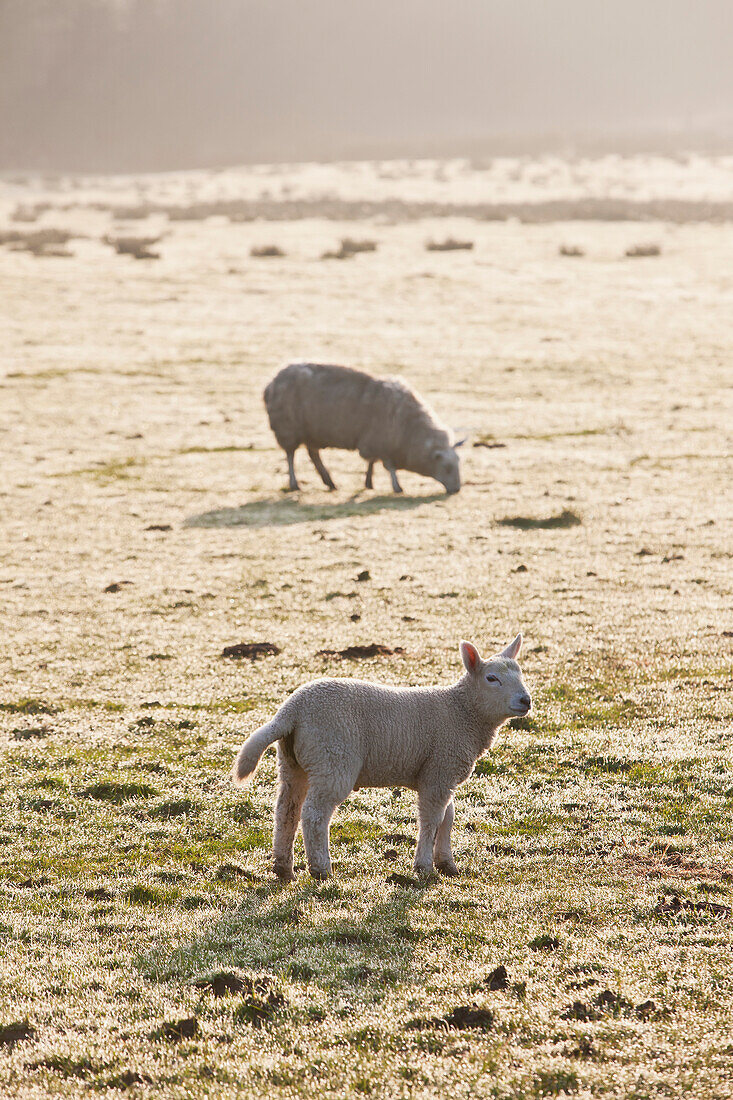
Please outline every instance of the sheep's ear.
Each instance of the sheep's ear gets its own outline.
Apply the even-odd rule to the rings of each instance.
[[[501,655],[509,659],[515,659],[518,655],[520,651],[522,643],[522,634],[518,633],[512,643],[503,650]]]
[[[470,673],[475,671],[478,667],[480,663],[480,656],[476,647],[471,643],[465,640],[460,642],[460,651],[462,660],[466,670]]]

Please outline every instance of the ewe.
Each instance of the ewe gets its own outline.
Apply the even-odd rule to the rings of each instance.
[[[523,639],[520,633],[508,647],[490,660],[482,660],[475,646],[464,640],[459,647],[466,672],[457,683],[445,688],[394,688],[351,679],[318,679],[299,688],[286,700],[272,720],[253,733],[239,751],[233,770],[234,784],[241,785],[251,775],[267,746],[278,740],[279,790],[276,806],[273,853],[275,873],[283,880],[293,879],[293,844],[300,818],[308,864],[312,877],[325,878],[330,874],[329,827],[334,810],[352,791],[364,786],[409,788],[418,791],[419,830],[413,868],[424,875],[434,867],[449,875],[458,874],[449,843],[455,810],[453,797],[456,787],[471,775],[477,758],[493,744],[500,726],[512,716],[526,715],[532,704],[516,660]]]
[[[281,369],[265,388],[264,399],[271,427],[288,460],[290,491],[299,489],[294,468],[294,453],[303,443],[316,469],[328,489],[336,488],[319,454],[321,448],[356,450],[367,462],[366,488],[371,489],[374,463],[380,460],[390,475],[394,493],[402,492],[397,476],[397,469],[409,470],[439,481],[450,495],[460,490],[459,459],[455,449],[464,441],[454,444],[449,431],[415,392],[400,380],[375,378],[364,372],[340,366],[296,363]]]

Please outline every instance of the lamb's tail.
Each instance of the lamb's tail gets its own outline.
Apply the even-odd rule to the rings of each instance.
[[[291,732],[293,723],[283,715],[281,711],[270,721],[252,733],[239,750],[233,767],[232,776],[235,785],[243,785],[254,771],[261,757],[268,746]]]

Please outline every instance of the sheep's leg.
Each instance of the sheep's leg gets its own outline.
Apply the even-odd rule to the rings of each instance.
[[[293,880],[293,850],[295,836],[308,786],[307,776],[301,768],[281,760],[280,765],[280,784],[274,817],[273,868],[276,875],[283,881]]]
[[[289,476],[289,491],[295,491],[299,490],[299,485],[295,474],[294,461],[294,450],[286,452],[287,456]]]
[[[375,464],[373,460],[369,461],[366,476],[365,488],[370,490],[373,489],[373,469]]]
[[[320,456],[319,450],[316,448],[308,447],[308,454],[323,482],[329,490],[334,490],[336,487]]]
[[[433,852],[438,831],[445,817],[447,806],[451,798],[451,792],[433,788],[422,788],[418,795],[418,810],[419,824],[418,837],[413,866],[415,871],[422,874],[429,874],[433,868]]]
[[[334,797],[332,792],[310,790],[303,805],[301,819],[304,843],[309,870],[314,879],[324,879],[330,875],[332,869],[329,850],[329,832],[330,822],[335,810],[342,800]]]
[[[398,480],[395,467],[385,462],[384,465],[391,478],[392,488],[395,493],[398,494],[403,492],[402,488]]]
[[[434,858],[437,869],[448,876],[454,876],[459,873],[455,863],[451,848],[450,836],[455,814],[455,804],[452,797],[446,808],[443,820],[438,829],[434,846]]]

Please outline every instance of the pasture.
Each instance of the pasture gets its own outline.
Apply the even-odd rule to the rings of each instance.
[[[733,880],[731,396],[731,224],[478,220],[464,216],[403,218],[391,208],[341,222],[327,209],[279,217],[270,195],[261,220],[167,220],[159,209],[122,223],[114,203],[151,198],[152,185],[128,180],[53,188],[31,180],[2,185],[2,225],[16,206],[46,201],[38,224],[74,230],[69,256],[0,249],[0,308],[5,316],[0,374],[0,580],[1,882],[0,1092],[3,1096],[521,1098],[550,1096],[727,1099],[733,1090]],[[361,789],[336,813],[331,836],[334,878],[316,884],[302,868],[289,886],[269,873],[275,767],[270,749],[248,788],[235,792],[228,776],[237,747],[303,681],[323,674],[352,675],[397,684],[449,683],[460,675],[459,639],[470,638],[488,655],[523,630],[521,666],[535,703],[530,717],[512,722],[458,793],[453,841],[460,877],[417,882],[411,872],[416,806],[411,792]],[[338,490],[327,494],[303,451],[295,456],[302,492],[286,495],[286,460],[269,431],[260,393],[282,363],[305,358],[404,375],[462,435],[462,491],[449,499],[436,484],[406,473],[400,498],[379,466],[373,492],[363,490],[364,462],[348,452],[325,456]],[[156,238],[160,258],[138,260],[104,246],[103,236]],[[268,641],[280,650],[251,659],[221,656],[225,646]],[[378,246],[337,260],[322,253],[367,237]],[[473,249],[426,250],[425,241],[473,241]],[[369,659],[338,656],[353,645],[385,647]],[[652,241],[660,255],[628,257],[625,250]],[[192,202],[209,184],[192,174],[185,193]]]

